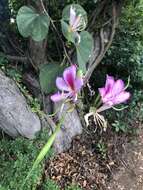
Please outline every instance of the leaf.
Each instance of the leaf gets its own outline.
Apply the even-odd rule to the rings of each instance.
[[[37,41],[41,41],[47,36],[49,28],[50,22],[49,16],[47,14],[43,13],[40,14],[36,12],[37,11],[33,8],[27,7],[28,6],[24,6],[19,9],[18,14],[16,19],[18,27],[18,29],[20,33],[23,37],[32,37],[33,40]]]
[[[65,38],[70,42],[75,43],[77,36],[75,32],[69,31],[69,25],[63,20],[61,20],[62,32]]]
[[[52,63],[54,64],[46,64],[41,66],[40,70],[40,74],[39,76],[41,88],[43,92],[48,94],[52,92],[56,89],[55,83],[56,77],[60,75],[63,72],[64,68],[65,67],[61,66],[58,64]]]
[[[88,61],[91,54],[91,53],[93,46],[93,39],[91,35],[92,34],[90,34],[86,31],[84,31],[80,33],[80,43],[74,45],[76,45],[77,54],[77,58],[79,66],[79,67],[83,72],[84,74],[86,71],[86,64]]]
[[[49,151],[54,142],[55,139],[57,134],[58,133],[63,122],[64,118],[62,116],[62,118],[56,127],[54,132],[53,133],[49,138],[48,141],[44,146],[37,157],[33,165],[34,168],[41,162]]]

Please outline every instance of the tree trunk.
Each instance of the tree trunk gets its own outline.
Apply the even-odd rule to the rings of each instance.
[[[30,55],[30,60],[32,64],[36,71],[38,71],[38,67],[42,64],[45,64],[47,60],[46,58],[46,54],[47,40],[43,40],[42,42],[36,42],[31,39],[30,38],[30,43],[29,47],[30,53],[29,51]]]

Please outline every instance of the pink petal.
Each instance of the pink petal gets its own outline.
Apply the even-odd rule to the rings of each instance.
[[[107,94],[109,92],[110,93],[115,83],[114,77],[107,75],[106,78],[106,82],[105,86]]]
[[[69,68],[65,69],[64,74],[63,72],[63,77],[68,86],[70,86],[71,89],[74,90],[74,83],[76,76],[76,66],[74,65],[70,66]]]
[[[50,97],[53,102],[57,102],[62,100],[66,98],[64,94],[61,93],[57,93],[55,94]]]
[[[123,91],[125,87],[124,82],[120,79],[118,80],[114,83],[114,85],[112,89],[112,95],[114,96],[119,94]]]
[[[57,77],[56,81],[56,85],[59,90],[64,91],[69,91],[70,90],[66,83],[63,79],[64,78],[58,77]]]
[[[73,7],[71,5],[70,12],[70,26],[73,26],[76,19],[76,13]]]
[[[104,104],[99,108],[97,110],[98,114],[99,113],[111,108],[113,106],[108,104]]]
[[[104,88],[100,88],[98,89],[101,97],[104,97],[106,93],[106,89]]]
[[[122,92],[113,99],[114,105],[122,103],[126,101],[130,98],[130,93],[128,92],[124,92],[126,91]]]
[[[83,78],[81,77],[77,77],[74,84],[75,88],[75,91],[78,92],[80,90],[84,83],[83,82]]]
[[[81,18],[80,16],[77,16],[75,22],[74,20],[74,24],[72,26],[73,30],[76,31],[77,31],[79,26],[80,26],[80,22]]]

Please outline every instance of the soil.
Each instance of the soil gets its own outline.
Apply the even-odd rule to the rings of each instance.
[[[136,141],[134,141],[131,143],[127,144],[125,149],[126,151],[126,152],[123,156],[122,160],[121,161],[122,167],[120,167],[120,169],[113,177],[113,178],[109,185],[108,183],[107,189],[114,190],[143,190],[143,128],[142,130],[140,125],[140,130],[139,135]]]
[[[111,126],[108,126],[107,131],[103,132],[100,128],[93,127],[93,123],[90,127],[85,128],[83,135],[74,139],[70,150],[55,157],[47,162],[45,173],[45,177],[55,180],[61,188],[63,190],[70,184],[77,184],[84,190],[109,190],[107,189],[116,190],[143,190],[143,134],[143,130],[140,124],[137,122],[133,125],[138,127],[140,135],[135,135],[133,138],[133,135],[121,133],[116,133],[112,130]]]

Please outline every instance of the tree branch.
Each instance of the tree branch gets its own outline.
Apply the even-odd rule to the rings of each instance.
[[[100,31],[100,49],[98,54],[97,56],[96,49],[97,48],[96,45],[93,51],[91,59],[90,59],[87,72],[85,76],[85,84],[87,83],[91,76],[94,70],[98,65],[101,61],[109,48],[113,40],[113,39],[115,32],[117,21],[117,5],[115,4],[113,4],[112,11],[112,25],[110,34],[109,36],[108,43],[105,47],[104,31],[105,33],[107,29],[109,29],[109,25],[108,27],[107,26],[105,30],[103,27]],[[98,35],[96,39],[95,37],[95,45],[98,37],[99,39]]]
[[[24,62],[28,62],[28,58],[27,57],[23,57],[10,55],[4,55],[8,60],[13,61]]]

